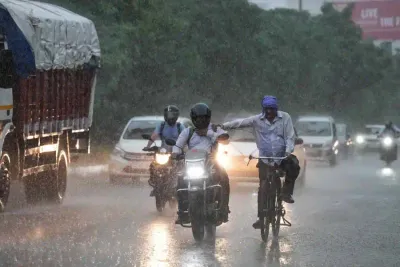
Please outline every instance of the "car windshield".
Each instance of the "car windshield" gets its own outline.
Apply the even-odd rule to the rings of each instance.
[[[331,136],[332,134],[331,124],[329,122],[313,121],[300,121],[296,123],[296,128],[299,136]]]
[[[230,137],[230,141],[237,142],[255,142],[255,139],[254,134],[250,131],[252,130],[244,129],[238,129],[234,130],[230,130],[229,133]]]
[[[142,134],[152,134],[155,128],[161,121],[162,120],[152,120],[146,121],[138,120],[134,120],[130,122],[130,123],[123,134],[123,139],[142,139]]]
[[[378,127],[366,126],[364,131],[365,131],[366,134],[373,135],[377,135],[381,133],[384,129],[384,127]]]

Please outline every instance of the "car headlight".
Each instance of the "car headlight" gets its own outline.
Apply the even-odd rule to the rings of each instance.
[[[112,155],[117,156],[123,157],[125,156],[125,152],[120,148],[119,147],[115,147],[112,153]]]
[[[155,159],[156,163],[162,165],[166,165],[164,164],[168,163],[170,156],[170,154],[161,154],[157,153]]]
[[[393,139],[390,137],[385,137],[382,142],[384,143],[382,144],[386,147],[390,147],[393,143]]]
[[[338,147],[339,143],[339,142],[340,141],[336,140],[333,145],[332,148],[334,150]]]
[[[356,142],[359,144],[361,144],[365,142],[365,140],[363,136],[358,135],[356,138]]]
[[[186,165],[186,179],[200,179],[204,178],[205,174],[204,163],[203,161],[199,161],[197,162],[187,162]]]

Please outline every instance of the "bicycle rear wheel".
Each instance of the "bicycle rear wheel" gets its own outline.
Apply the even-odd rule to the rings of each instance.
[[[282,211],[282,201],[280,196],[281,190],[281,181],[279,177],[278,176],[276,183],[276,195],[272,198],[274,199],[274,203],[273,208],[274,206],[274,212],[272,220],[272,230],[274,238],[277,238],[279,234],[280,230]]]

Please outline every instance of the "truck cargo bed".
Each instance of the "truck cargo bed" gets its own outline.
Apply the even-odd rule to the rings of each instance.
[[[59,133],[63,130],[70,129],[75,132],[88,130],[91,125],[90,113],[91,113],[94,90],[95,76],[95,69],[65,69],[63,70],[57,70],[39,71],[25,79],[19,79],[17,86],[14,91],[14,105],[13,122],[17,127],[15,128],[23,130],[25,138],[31,138]]]

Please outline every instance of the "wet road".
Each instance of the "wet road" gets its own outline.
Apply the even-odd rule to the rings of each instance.
[[[207,241],[196,245],[191,235],[191,231],[174,225],[175,212],[168,209],[161,217],[155,210],[154,200],[149,197],[149,188],[145,186],[126,184],[113,186],[109,185],[104,175],[99,174],[83,177],[72,175],[69,181],[68,196],[62,207],[44,206],[29,207],[23,203],[15,203],[20,187],[14,186],[12,203],[5,214],[0,215],[0,266],[199,266],[400,266],[400,164],[396,163],[391,171],[381,169],[382,164],[372,156],[347,161],[332,169],[324,165],[308,165],[306,187],[298,188],[295,194],[296,203],[287,207],[288,213],[287,217],[292,223],[293,227],[281,229],[279,246],[263,245],[258,231],[253,230],[251,226],[256,214],[255,184],[241,184],[234,186],[231,198],[231,211],[230,222],[218,228],[216,242]]]

